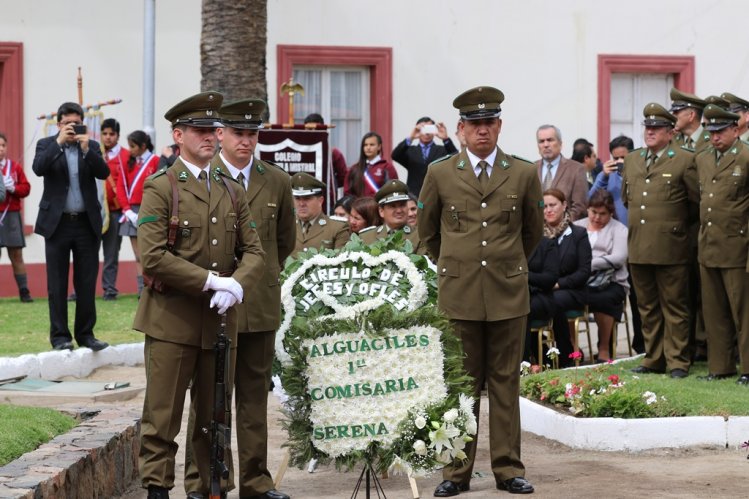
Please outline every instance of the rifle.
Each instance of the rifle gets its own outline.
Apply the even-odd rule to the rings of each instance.
[[[228,480],[230,472],[225,460],[226,452],[230,451],[231,431],[231,387],[229,383],[230,357],[230,350],[231,340],[226,334],[226,325],[227,317],[225,312],[220,319],[220,327],[214,347],[215,369],[215,379],[213,413],[210,430],[211,438],[210,463],[210,486],[209,499],[226,499],[227,491],[222,488],[222,480]]]

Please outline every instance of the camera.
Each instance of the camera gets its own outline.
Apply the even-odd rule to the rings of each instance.
[[[422,134],[437,134],[438,130],[436,125],[434,124],[425,124],[421,127],[420,132]]]
[[[74,124],[73,127],[74,132],[76,135],[80,135],[88,133],[87,132],[87,126],[84,124]]]
[[[620,160],[616,162],[617,170],[620,174],[622,172],[624,164],[624,160]]]

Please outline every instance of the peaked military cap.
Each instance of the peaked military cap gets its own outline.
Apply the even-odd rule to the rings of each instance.
[[[706,102],[704,100],[693,94],[683,92],[673,87],[670,92],[670,97],[672,101],[672,105],[668,112],[672,113],[689,107],[701,110],[706,106]]]
[[[224,104],[220,109],[221,122],[226,126],[239,129],[257,130],[263,127],[262,115],[265,113],[267,106],[263,100],[257,99],[245,99]]]
[[[391,180],[378,190],[375,196],[376,201],[381,205],[387,204],[400,201],[407,201],[409,198],[407,185],[399,180]]]
[[[719,107],[727,111],[731,103],[729,101],[719,96],[712,95],[705,98],[706,105],[714,105]]]
[[[724,99],[729,102],[729,106],[728,110],[731,112],[745,111],[749,110],[749,101],[727,92],[725,92],[720,96]]]
[[[721,108],[714,104],[710,104],[705,109],[703,116],[705,123],[705,129],[709,131],[718,131],[733,125],[737,125],[740,115],[733,113]]]
[[[213,128],[222,126],[219,120],[219,110],[223,101],[223,94],[213,91],[206,91],[187,98],[175,105],[165,113],[164,117],[174,126],[182,124],[194,127],[211,127]]]
[[[496,88],[485,86],[473,88],[464,92],[454,99],[452,106],[459,110],[459,114],[462,119],[469,120],[473,120],[489,118],[498,118],[501,114],[501,104],[504,99],[504,94]]]
[[[326,184],[314,177],[304,172],[299,172],[292,176],[291,182],[292,186],[292,192],[293,196],[303,197],[306,196],[322,196],[326,188]]]
[[[644,126],[655,127],[669,126],[673,127],[676,122],[676,117],[658,103],[648,103],[643,110],[644,119],[642,123]]]

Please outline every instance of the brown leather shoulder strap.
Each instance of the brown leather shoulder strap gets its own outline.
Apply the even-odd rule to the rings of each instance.
[[[225,176],[221,175],[221,178],[227,190],[232,201],[232,204],[236,214],[239,216],[239,211],[238,207],[236,194],[233,188],[230,184],[229,180]]]
[[[171,185],[172,194],[171,217],[170,215],[167,243],[167,249],[172,252],[176,241],[176,237],[179,224],[178,208],[179,202],[179,196],[177,182],[173,172],[171,169],[167,169],[166,173]]]

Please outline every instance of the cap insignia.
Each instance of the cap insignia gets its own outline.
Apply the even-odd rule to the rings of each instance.
[[[478,106],[479,109],[484,109],[485,107],[485,103],[479,103]]]
[[[208,100],[213,100],[214,98],[213,94],[209,94],[208,96]]]
[[[206,115],[208,116],[212,116],[213,112],[212,110],[206,110]]]
[[[715,123],[716,119],[715,121],[715,118],[711,118],[710,122],[713,123]]]
[[[245,113],[244,118],[248,120],[252,119],[252,114],[246,114]]]

